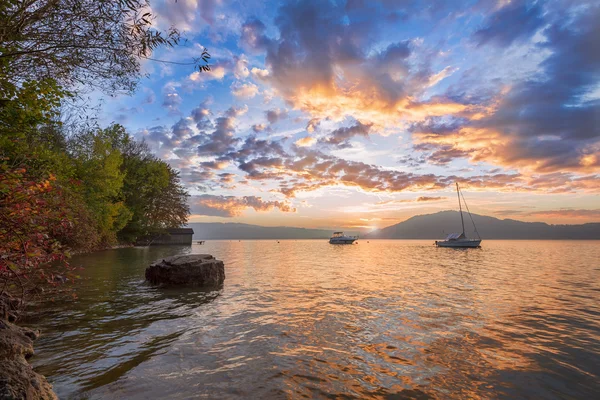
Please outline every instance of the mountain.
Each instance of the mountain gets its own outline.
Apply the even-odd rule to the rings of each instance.
[[[292,227],[266,227],[254,225],[238,223],[191,223],[187,225],[194,230],[193,240],[227,240],[250,239],[329,239],[334,231],[331,230],[298,228]],[[354,235],[359,234],[356,232],[345,232],[348,234]]]
[[[600,223],[589,223],[578,225],[553,225],[537,222],[525,222],[509,219],[499,219],[492,217],[472,214],[473,220],[482,239],[600,239]],[[455,211],[443,211],[433,214],[415,216],[405,221],[367,234],[364,238],[407,239],[442,239],[449,233],[462,231],[459,212]],[[464,213],[466,235],[470,238],[477,238],[468,213]]]
[[[498,219],[493,217],[471,214],[482,238],[487,239],[600,239],[600,223],[590,223],[578,225],[553,225],[537,222],[525,222],[509,219]],[[194,229],[193,240],[221,240],[266,239],[272,240],[283,239],[327,239],[331,237],[333,230],[297,228],[293,227],[268,227],[238,223],[191,223],[187,226]],[[461,228],[459,211],[444,211],[433,214],[415,216],[401,223],[366,234],[361,234],[361,238],[404,239],[443,239],[448,233],[459,232]],[[465,212],[465,229],[468,237],[476,237],[469,215]],[[350,235],[358,235],[359,232],[346,232]]]

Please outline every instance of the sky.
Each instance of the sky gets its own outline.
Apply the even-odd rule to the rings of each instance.
[[[498,217],[558,224],[600,222],[600,23],[600,4],[596,1],[533,1],[301,0],[297,1],[151,0],[157,28],[177,27],[188,40],[174,49],[160,49],[152,57],[166,62],[144,61],[144,76],[135,95],[102,98],[101,122],[123,124],[134,137],[145,140],[157,155],[178,169],[190,193],[191,222],[241,222],[269,226],[291,226],[332,229],[373,229],[392,225],[415,215],[459,208],[454,183],[461,185],[471,212]],[[206,47],[211,55],[211,72],[197,72],[187,64]]]

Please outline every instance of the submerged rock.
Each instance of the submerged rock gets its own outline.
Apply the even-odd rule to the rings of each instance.
[[[211,255],[207,254],[192,254],[190,255],[179,255],[166,258],[156,261],[147,268],[145,272],[146,280],[153,284],[172,285],[187,285],[209,287],[216,287],[222,284],[225,278],[225,271],[223,261],[217,260]]]
[[[8,311],[13,300],[3,295],[0,299],[2,314],[0,320],[0,400],[25,399],[58,399],[45,377],[35,372],[27,361],[34,353],[33,340],[37,339],[39,333],[30,329],[20,327],[8,321],[11,315]]]

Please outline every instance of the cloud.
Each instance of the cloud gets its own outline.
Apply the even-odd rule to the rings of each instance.
[[[417,202],[421,202],[438,201],[447,199],[447,197],[443,197],[439,196],[435,197],[427,196],[421,196],[416,199]]]
[[[191,116],[192,120],[196,123],[197,130],[203,131],[207,129],[211,129],[213,126],[211,120],[210,121],[211,112],[208,108],[208,102],[203,102],[200,106],[196,108],[191,111]]]
[[[272,109],[265,112],[267,120],[268,120],[271,125],[276,123],[281,120],[286,119],[288,116],[287,112],[288,111],[277,108],[278,109]]]
[[[243,55],[240,57],[234,56],[233,58],[221,59],[212,58],[209,71],[193,71],[183,82],[183,86],[195,88],[203,88],[205,83],[212,80],[222,81],[227,75],[233,73],[236,77],[239,76],[243,77],[244,73],[244,64],[246,61]],[[194,52],[202,52],[198,48],[194,48]],[[192,56],[197,56],[197,53]]]
[[[265,124],[255,124],[253,125],[252,126],[252,130],[256,133],[258,133],[264,131],[267,127],[267,125]]]
[[[225,76],[227,72],[225,65],[221,64],[211,65],[210,71],[206,71],[198,72],[200,71],[195,71],[188,76],[189,81],[193,83],[197,83],[204,82],[210,80],[222,80]]]
[[[600,221],[600,209],[577,209],[563,208],[561,209],[541,210],[537,211],[517,210],[502,210],[495,212],[499,215],[525,217],[532,217],[546,219],[551,219],[555,220],[560,219],[577,219],[588,222],[593,221]]]
[[[444,68],[444,69],[437,73],[429,77],[429,80],[428,85],[430,86],[434,86],[441,81],[455,73],[458,69],[459,68],[448,66]]]
[[[523,0],[514,0],[508,2],[502,7],[487,17],[483,27],[475,32],[474,37],[479,46],[490,43],[505,47],[516,41],[529,39],[532,35],[544,25],[543,11],[540,3]]]
[[[489,101],[488,112],[475,118],[460,118],[436,124],[413,126],[411,130],[417,145],[430,151],[437,150],[432,159],[444,164],[456,157],[465,157],[474,162],[486,162],[509,168],[516,168],[527,173],[550,173],[564,171],[579,173],[592,173],[600,171],[600,119],[600,103],[599,99],[582,101],[581,96],[600,82],[600,56],[590,49],[600,48],[600,25],[596,24],[600,16],[600,6],[589,5],[584,12],[576,14],[567,21],[561,20],[550,24],[542,31],[545,39],[539,46],[551,54],[542,61],[537,75],[508,86]]]
[[[316,143],[317,141],[316,139],[308,136],[297,140],[296,142],[295,140],[295,145],[299,147],[309,147]]]
[[[182,118],[172,126],[172,131],[173,137],[180,141],[184,139],[189,138],[193,135],[193,132],[190,125],[191,125],[192,118]]]
[[[269,71],[265,69],[253,68],[252,68],[251,72],[253,76],[254,76],[260,79],[261,78],[265,78],[269,75]]]
[[[587,3],[568,12],[569,18],[559,19],[560,13],[547,11],[553,8],[541,2],[514,1],[502,3],[486,16],[472,37],[482,53],[488,44],[498,47],[523,46],[523,54],[535,54],[539,64],[539,73],[522,78],[516,74],[487,86],[461,79],[446,93],[428,97],[431,87],[458,71],[458,66],[448,64],[440,70],[431,66],[439,64],[440,47],[429,48],[419,39],[399,40],[391,43],[382,33],[387,23],[442,12],[436,8],[448,10],[448,4],[417,10],[417,3],[384,1],[369,8],[360,0],[341,3],[306,0],[283,4],[274,20],[276,33],[269,37],[265,24],[256,19],[247,20],[242,29],[240,43],[255,54],[265,54],[265,73],[260,76],[261,81],[272,87],[293,108],[306,112],[310,119],[306,130],[313,133],[321,120],[342,121],[350,117],[363,126],[372,126],[369,130],[341,128],[319,142],[342,148],[350,146],[347,136],[389,132],[407,127],[412,134],[416,152],[413,158],[435,165],[445,165],[460,157],[474,163],[488,163],[517,170],[527,175],[565,171],[576,173],[593,173],[600,170],[600,121],[600,104],[598,99],[585,97],[599,81],[600,62],[593,49],[600,47],[600,31],[594,21],[600,18],[597,5]],[[473,73],[468,69],[464,69],[463,78]]]
[[[246,209],[251,208],[258,212],[263,212],[270,211],[276,208],[285,213],[292,213],[297,212],[295,208],[291,206],[289,202],[281,201],[266,201],[259,197],[253,196],[245,196],[241,197],[217,195],[206,195],[193,196],[191,199],[191,213],[197,215],[215,216],[222,217],[234,217],[241,216]]]
[[[215,20],[214,15],[215,17],[215,12],[216,6],[221,1],[217,0],[197,0],[200,10],[202,18],[209,24],[213,24]]]
[[[339,128],[331,132],[331,134],[319,140],[319,144],[334,145],[340,148],[345,148],[350,147],[349,140],[350,139],[356,136],[368,137],[372,124],[364,124],[357,122],[356,124],[350,127],[345,127]]]
[[[199,17],[211,26],[215,21],[215,14],[216,6],[221,2],[218,0],[186,0],[174,2],[170,1],[164,1],[159,3],[153,9],[158,18],[160,25],[167,27],[172,26],[183,31],[198,31],[199,26],[203,25],[198,18]]]
[[[254,52],[265,50],[270,43],[270,39],[265,35],[266,27],[261,21],[255,18],[251,18],[242,25],[240,41],[242,46]]]
[[[218,175],[220,183],[225,184],[230,184],[234,183],[234,181],[237,175],[233,173],[222,173]]]
[[[259,90],[255,84],[251,83],[243,83],[237,82],[231,85],[232,94],[237,97],[249,99],[254,97],[258,94]]]
[[[266,63],[269,74],[260,78],[273,86],[284,99],[296,109],[302,110],[319,119],[330,117],[338,122],[350,115],[365,125],[370,123],[382,126],[392,126],[403,120],[417,120],[426,115],[440,115],[475,111],[448,99],[437,99],[433,101],[418,101],[419,96],[430,86],[452,73],[454,69],[450,67],[436,74],[431,72],[426,62],[414,62],[420,57],[419,53],[413,56],[412,42],[404,41],[393,43],[381,50],[369,51],[378,40],[387,16],[396,8],[405,8],[403,3],[385,2],[372,7],[363,7],[358,2],[342,3],[311,1],[301,1],[283,4],[275,21],[280,34],[276,40],[266,36],[266,28],[261,21],[254,19],[248,20],[242,27],[241,42],[254,52],[266,52]]]
[[[238,79],[243,79],[249,76],[250,73],[247,66],[248,66],[248,61],[243,54],[242,56],[236,57],[234,59],[234,76]]]
[[[545,12],[552,7],[540,2],[527,4],[519,1],[504,5],[486,17],[473,37],[479,46],[465,40],[475,63],[510,52],[522,53],[523,60],[534,64],[527,75],[494,76],[492,83],[477,84],[475,68],[493,72],[493,66],[483,61],[480,67],[456,63],[461,56],[439,56],[449,46],[447,53],[461,48],[453,38],[431,44],[429,38],[394,39],[382,34],[384,25],[413,18],[413,2],[384,1],[369,3],[359,0],[340,2],[298,1],[284,3],[273,20],[276,25],[267,27],[257,19],[246,20],[241,29],[240,44],[253,61],[265,59],[265,64],[251,69],[243,56],[221,63],[224,78],[228,73],[238,77],[231,90],[255,97],[248,76],[269,88],[263,92],[265,99],[275,93],[283,98],[278,106],[302,111],[302,119],[310,136],[290,129],[296,140],[284,140],[272,133],[267,140],[241,136],[271,129],[266,123],[237,127],[235,112],[212,115],[207,107],[199,107],[190,117],[180,120],[179,126],[149,130],[166,150],[170,147],[188,163],[185,178],[216,188],[226,184],[216,175],[224,164],[228,174],[236,168],[241,180],[264,185],[288,197],[326,187],[343,186],[366,192],[387,193],[440,190],[458,181],[470,190],[521,191],[552,193],[600,190],[599,176],[600,164],[599,98],[590,95],[600,80],[600,61],[594,49],[599,48],[598,7],[590,4],[568,10],[568,18],[557,19],[557,13]],[[400,134],[398,148],[413,140],[406,157],[399,159],[414,168],[433,164],[432,173],[416,173],[414,169],[345,160],[327,153],[349,155],[335,150],[349,146],[353,138],[365,138],[374,133]],[[265,116],[271,125],[285,118],[288,110],[270,107]],[[439,168],[459,159],[475,164],[470,171]],[[501,28],[511,17],[524,22],[509,33]],[[452,75],[453,85],[447,91],[441,81]],[[490,172],[472,172],[490,170],[490,164],[504,168]],[[421,15],[437,12],[430,6]],[[316,150],[315,141],[328,145]],[[436,26],[448,23],[449,17]],[[394,142],[381,140],[387,146]]]
[[[230,107],[222,116],[216,119],[215,124],[215,129],[210,134],[206,133],[200,133],[196,138],[198,145],[195,150],[196,154],[202,156],[213,156],[218,157],[234,150],[241,139],[234,137],[236,118],[247,111],[247,107],[242,108]]]
[[[284,149],[281,140],[258,139],[251,136],[242,141],[233,137],[233,128],[228,136],[214,135],[201,139],[212,146],[223,144],[222,151],[214,151],[215,147],[211,148],[211,152],[199,152],[200,155],[212,155],[221,160],[227,160],[245,174],[244,178],[251,181],[273,182],[278,185],[277,191],[288,197],[295,197],[296,193],[316,190],[325,187],[343,186],[356,188],[368,192],[392,192],[438,190],[446,188],[458,181],[466,190],[549,192],[587,191],[594,192],[600,190],[600,181],[596,175],[577,177],[567,173],[524,176],[519,174],[493,173],[471,176],[441,176],[433,174],[419,174],[393,169],[385,168],[363,162],[346,160],[301,146],[309,143],[309,140],[299,142],[288,150]]]
[[[179,114],[179,107],[182,103],[182,98],[178,93],[174,83],[169,82],[163,88],[162,92],[163,96],[163,101],[162,106],[168,110],[170,115],[175,115]]]
[[[377,205],[381,205],[400,204],[404,203],[423,202],[431,202],[445,200],[447,199],[447,197],[437,196],[421,196],[413,200],[411,199],[390,200],[382,201],[375,203]]]
[[[142,104],[152,104],[155,102],[156,98],[156,96],[153,90],[149,88],[145,87],[142,89],[146,96],[145,96],[143,102],[142,100]]]
[[[265,89],[263,92],[263,103],[266,104],[270,103],[275,95],[276,95],[276,91],[272,89]]]
[[[319,127],[320,123],[320,119],[318,118],[311,118],[307,124],[306,128],[307,132],[311,133],[315,131]]]

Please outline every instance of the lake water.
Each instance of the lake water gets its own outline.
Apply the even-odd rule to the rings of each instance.
[[[73,263],[85,267],[76,300],[39,305],[27,322],[43,330],[32,361],[37,371],[48,377],[60,398],[123,399],[362,398],[425,399],[504,398],[591,399],[600,394],[600,241],[483,241],[483,248],[463,250],[435,248],[432,241],[407,241],[361,240],[357,245],[335,246],[323,241],[270,241],[212,241],[186,248],[161,247],[120,249],[75,257]],[[191,289],[156,289],[144,283],[144,269],[151,261],[164,256],[190,251],[194,253],[209,253],[225,261],[226,279],[222,290],[209,292]]]

